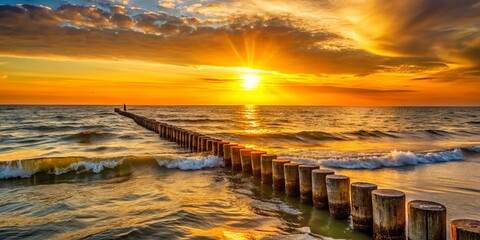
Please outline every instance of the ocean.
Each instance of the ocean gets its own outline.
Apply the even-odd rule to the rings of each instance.
[[[158,135],[113,112],[114,106],[22,106],[2,105],[0,109],[0,239],[243,239],[311,239],[315,238],[336,239],[372,239],[367,235],[353,231],[351,220],[336,220],[329,217],[328,211],[315,209],[259,183],[257,179],[221,168],[223,159],[202,153],[191,153],[172,142],[161,140]],[[303,163],[313,163],[351,177],[351,182],[360,181],[375,183],[381,188],[391,188],[406,192],[407,201],[416,199],[437,201],[447,207],[447,221],[459,218],[480,219],[480,107],[335,107],[261,106],[247,105],[243,106],[127,106],[131,112],[221,139],[276,154],[280,157]]]

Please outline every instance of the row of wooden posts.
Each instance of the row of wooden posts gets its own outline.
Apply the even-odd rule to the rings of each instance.
[[[138,124],[159,134],[162,139],[172,141],[193,152],[207,152],[223,158],[225,167],[261,178],[261,184],[271,184],[275,191],[285,191],[286,195],[293,197],[299,197],[301,202],[305,204],[310,204],[319,209],[328,209],[332,217],[338,219],[345,219],[352,216],[354,230],[372,234],[375,239],[390,239],[435,240],[446,239],[446,208],[441,204],[431,201],[415,200],[408,202],[408,230],[407,232],[405,194],[400,191],[389,189],[377,189],[377,185],[371,183],[361,182],[350,183],[350,177],[341,175],[336,175],[333,170],[323,169],[319,166],[302,164],[279,158],[275,155],[263,151],[259,151],[236,144],[206,136],[202,134],[177,127],[115,108],[115,112],[133,119]],[[459,219],[451,222],[450,238],[458,240],[480,240],[480,221],[468,219]]]

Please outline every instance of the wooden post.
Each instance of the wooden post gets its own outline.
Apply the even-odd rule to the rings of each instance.
[[[261,180],[262,184],[268,185],[272,184],[272,161],[277,158],[277,156],[273,154],[262,154],[261,157]]]
[[[238,144],[224,144],[223,146],[224,156],[223,154],[224,166],[227,167],[231,167],[232,165],[232,159],[231,161],[232,154],[231,147],[236,146],[238,146]]]
[[[252,150],[253,152],[254,150],[250,148],[240,149],[240,154],[241,162],[242,172],[247,173],[252,173],[251,154]]]
[[[316,169],[312,171],[312,186],[313,204],[315,208],[320,209],[327,209],[328,207],[328,201],[326,183],[326,176],[335,174],[334,171],[325,169]]]
[[[200,151],[203,152],[207,151],[207,142],[210,138],[211,137],[204,136],[201,138],[201,142]]]
[[[189,150],[192,152],[194,152],[194,144],[193,146],[194,142],[194,138],[196,134],[193,132],[191,132],[189,136]]]
[[[300,164],[299,163],[295,163],[291,162],[293,163],[286,163],[284,166],[285,186],[285,191],[287,196],[294,197],[298,197],[300,194],[299,173],[299,172],[298,168]]]
[[[372,191],[373,222],[373,235],[375,240],[382,240],[386,239],[391,240],[404,240],[406,236],[405,198],[405,194],[400,191],[388,189],[380,189]]]
[[[224,157],[224,145],[229,144],[229,142],[223,141],[219,142],[217,144],[217,149],[218,151],[217,156],[222,157]]]
[[[281,159],[274,159],[276,160],[272,160],[272,186],[274,190],[283,191],[284,191],[285,187],[284,168],[284,164],[291,162],[289,160]]]
[[[480,221],[476,220],[468,219],[456,219],[458,220],[453,220],[451,223],[451,228],[450,232],[451,240],[479,240],[480,238]]]
[[[213,155],[218,156],[219,148],[219,143],[223,141],[221,140],[215,139],[212,143],[212,151]]]
[[[209,139],[207,139],[207,144],[206,151],[210,153],[214,152],[213,151],[213,142],[216,140],[211,138]]]
[[[200,136],[201,135],[194,135],[193,138],[192,147],[192,151],[194,152],[198,152],[198,144]]]
[[[261,155],[263,154],[267,154],[267,152],[261,151],[252,151],[251,153],[252,171],[253,176],[258,177],[262,176],[261,175]]]
[[[446,207],[441,204],[435,202],[418,200],[413,200],[408,203],[408,239],[413,240],[427,240],[446,239]]]
[[[300,193],[300,197],[301,203],[310,204],[312,204],[312,171],[320,168],[319,167],[319,166],[304,164],[306,165],[300,165],[299,168],[299,173]]]
[[[361,182],[356,182],[351,184],[351,206],[352,214],[353,226],[355,230],[367,233],[373,233],[373,218],[372,199],[371,192],[377,189],[377,185],[369,183]]]
[[[350,178],[346,176],[340,175],[326,175],[326,181],[328,200],[329,212],[331,216],[337,219],[344,219],[349,217],[350,213]]]
[[[242,170],[241,160],[240,151],[240,150],[246,148],[243,146],[234,146],[232,147],[231,148],[231,155],[232,169],[238,171]]]

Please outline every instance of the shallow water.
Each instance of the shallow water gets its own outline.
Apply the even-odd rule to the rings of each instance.
[[[0,180],[0,239],[28,238],[85,239],[137,238],[148,236],[152,238],[277,238],[281,237],[302,239],[323,236],[345,239],[369,239],[369,237],[353,231],[349,222],[330,219],[327,212],[314,209],[258,183],[257,179],[230,172],[219,167],[223,161],[215,157],[187,152],[173,143],[160,140],[157,135],[137,125],[130,119],[114,114],[112,106],[0,106]],[[128,109],[134,113],[234,142],[245,144],[295,161],[316,163],[351,177],[352,181],[370,181],[382,188],[393,188],[407,192],[407,200],[416,199],[434,200],[448,206],[448,219],[461,218],[480,219],[480,117],[480,108],[383,108],[338,107],[210,106],[193,107],[179,106],[135,106]]]

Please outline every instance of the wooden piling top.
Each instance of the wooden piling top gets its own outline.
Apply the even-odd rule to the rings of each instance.
[[[322,174],[334,174],[334,171],[329,169],[315,169],[311,171],[313,172],[312,173],[316,174],[316,173],[320,174],[324,173]]]
[[[232,146],[231,149],[245,149],[245,147],[243,146],[234,145],[236,146]]]
[[[256,151],[254,149],[250,148],[244,148],[239,150],[241,151],[239,152],[251,152]]]
[[[310,170],[318,169],[321,167],[317,165],[304,164],[300,164],[302,165],[299,165],[299,169],[303,170],[312,169]]]
[[[286,162],[285,167],[290,166],[298,166],[302,164],[295,162],[289,162],[291,163],[287,163]]]
[[[480,234],[480,221],[471,219],[456,219],[451,222],[452,228],[454,225],[457,230],[461,230],[467,232],[473,233]]]
[[[412,208],[414,208],[425,211],[437,211],[439,212],[447,210],[445,209],[447,208],[443,205],[442,204],[430,201],[420,200],[414,200],[409,202],[409,206]]]
[[[268,154],[266,153],[268,152],[255,150],[250,153],[253,155],[259,155]]]
[[[290,161],[285,159],[273,159],[272,162],[283,163],[290,163]]]
[[[340,180],[349,179],[349,177],[344,175],[338,175],[334,174],[336,175],[327,175],[326,178],[329,179],[336,179]]]
[[[366,182],[355,182],[351,184],[353,188],[354,187],[363,188],[367,188],[376,189],[378,185]]]
[[[405,193],[402,192],[397,190],[389,189],[378,189],[373,191],[372,190],[372,194],[385,197],[397,198],[401,198],[405,197]],[[327,176],[327,178],[334,176],[341,176],[339,175],[334,175],[330,176]]]

